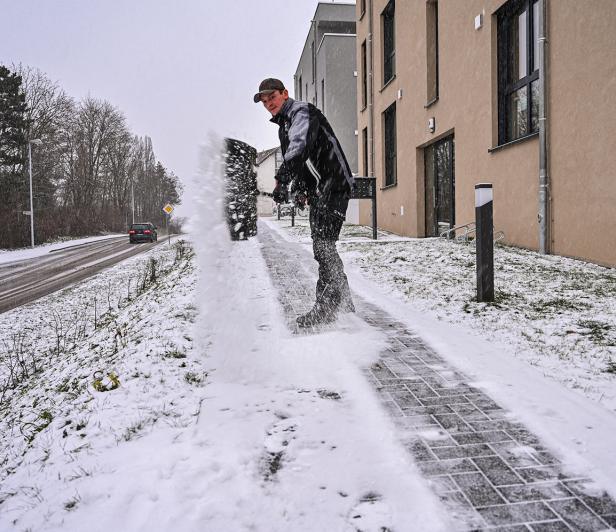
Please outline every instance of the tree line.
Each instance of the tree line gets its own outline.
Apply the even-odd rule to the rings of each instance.
[[[8,68],[0,64],[0,248],[22,247],[30,244],[30,227],[29,146],[31,150],[35,242],[39,243],[66,236],[84,236],[106,231],[125,231],[133,218],[133,189],[135,221],[149,221],[159,226],[165,222],[162,207],[167,203],[176,204],[180,203],[181,185],[177,176],[156,159],[151,140],[148,136],[141,137],[130,132],[123,114],[109,102],[88,96],[77,102],[38,69],[21,66]]]

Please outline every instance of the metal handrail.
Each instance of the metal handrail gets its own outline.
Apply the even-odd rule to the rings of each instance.
[[[469,223],[460,225],[449,229],[440,233],[440,237],[450,240],[454,240],[457,242],[470,242],[470,237],[476,233],[476,226],[474,221]],[[493,233],[493,242],[495,243],[505,239],[505,235],[504,231],[500,230]],[[456,231],[464,228],[464,232],[460,235],[456,235]]]
[[[468,235],[475,232],[475,222],[470,222],[470,223],[459,225],[442,232],[441,232],[439,236],[451,240],[455,238],[458,241],[468,241]],[[464,234],[460,236],[461,237],[456,236],[456,231],[460,229],[465,229]],[[453,232],[453,236],[449,235]]]

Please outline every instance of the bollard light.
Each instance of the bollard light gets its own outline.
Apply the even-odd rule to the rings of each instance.
[[[477,302],[494,302],[494,272],[493,249],[493,193],[492,184],[486,183],[475,184],[476,240]]]

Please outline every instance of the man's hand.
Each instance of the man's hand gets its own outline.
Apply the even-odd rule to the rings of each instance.
[[[272,196],[273,200],[277,203],[283,203],[287,202],[288,196],[288,188],[286,184],[276,179],[276,185],[273,191]]]
[[[275,178],[278,182],[280,182],[285,185],[288,185],[292,181],[295,176],[295,174],[292,170],[286,161],[281,164],[281,165],[276,173]]]
[[[303,211],[306,205],[307,201],[307,197],[305,193],[303,192],[297,192],[295,195],[294,199],[294,203],[297,208]]]

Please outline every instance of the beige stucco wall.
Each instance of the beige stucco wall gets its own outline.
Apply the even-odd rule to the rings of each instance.
[[[455,141],[456,225],[474,221],[474,184],[481,182],[493,182],[495,229],[505,231],[505,242],[537,250],[539,231],[538,222],[539,136],[489,152],[496,144],[496,20],[493,14],[504,2],[499,0],[439,0],[439,100],[427,109],[426,66],[426,0],[397,1],[396,6],[396,78],[386,87],[382,87],[381,44],[382,40],[380,15],[388,0],[374,0],[374,94],[375,174],[381,187],[383,176],[382,112],[393,102],[397,101],[398,186],[379,191],[379,226],[399,234],[414,236],[425,236],[423,147],[453,132]],[[616,237],[611,229],[616,223],[616,152],[613,148],[616,128],[616,33],[611,30],[616,24],[616,1],[594,0],[591,6],[577,0],[549,0],[549,81],[550,173],[552,178],[553,252],[611,265],[616,264]],[[357,23],[357,62],[361,70],[360,47],[369,32],[367,12]],[[358,128],[360,132],[368,123],[368,110],[359,109]],[[369,202],[362,202],[360,221],[370,223]],[[483,14],[483,26],[476,31],[473,20],[477,14]],[[435,117],[436,131],[430,134],[426,125],[430,117]],[[359,160],[364,161],[360,135]],[[361,76],[358,72],[358,95],[361,90]]]
[[[574,0],[552,0],[549,4],[550,40],[549,105],[551,119],[550,126],[553,231],[554,253],[585,258],[601,263],[616,265],[616,31],[616,2],[609,0],[578,1]]]

